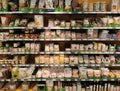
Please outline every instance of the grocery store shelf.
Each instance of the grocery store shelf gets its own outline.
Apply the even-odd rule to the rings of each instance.
[[[120,52],[114,53],[116,52],[0,52],[0,54],[12,54],[10,55],[17,54],[120,54]]]
[[[110,63],[106,64],[91,64],[87,63],[89,64],[85,63],[87,64],[14,64],[11,66],[16,67],[29,67],[33,66],[38,67],[73,67],[78,66],[91,67],[120,67],[120,64],[108,64]],[[7,65],[3,64],[4,65],[1,64],[0,66],[3,67],[10,66],[6,64]]]
[[[0,12],[0,14],[120,14],[120,12],[25,12],[18,11],[14,12]]]
[[[78,27],[72,28],[58,27],[0,27],[0,29],[62,29],[60,30],[65,29],[120,29],[120,27]]]
[[[58,38],[54,39],[12,39],[8,38],[10,39],[2,39],[2,41],[120,41],[120,39],[96,39],[98,38],[94,39],[62,39]]]
[[[22,78],[20,79],[2,79],[0,80],[1,82],[8,81],[12,81],[10,80],[15,81],[45,81],[49,80],[56,81],[119,81],[120,79],[114,78],[115,79],[108,78],[110,79],[105,78],[107,79],[102,78],[104,79],[100,78],[96,79],[88,79],[90,78],[85,79],[75,78],[27,78],[29,79],[25,78],[26,79]]]

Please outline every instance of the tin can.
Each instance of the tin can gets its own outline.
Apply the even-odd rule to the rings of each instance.
[[[106,10],[106,3],[105,2],[101,2],[100,5],[100,10],[105,12]]]
[[[92,12],[93,10],[93,3],[90,3],[89,6],[89,11]]]
[[[88,0],[84,0],[83,5],[83,10],[84,12],[88,11]]]
[[[94,5],[94,11],[98,11],[96,12],[100,11],[100,2],[95,2]]]

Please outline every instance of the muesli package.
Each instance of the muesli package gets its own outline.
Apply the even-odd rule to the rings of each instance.
[[[95,59],[96,63],[100,64],[101,62],[102,61],[100,56],[95,56],[96,61]]]
[[[99,70],[94,70],[94,74],[95,78],[97,78],[101,77],[101,71]]]
[[[80,78],[87,78],[87,71],[86,67],[79,67],[79,70]]]
[[[89,63],[89,59],[88,55],[83,55],[84,61],[85,63]]]
[[[36,74],[36,78],[41,78],[42,72],[42,71],[43,70],[39,69]]]
[[[72,77],[79,77],[79,73],[78,69],[73,69],[72,72]]]
[[[71,8],[71,1],[73,0],[65,0],[65,8],[66,10],[70,10]]]
[[[45,0],[39,0],[38,8],[43,9],[45,4]]]
[[[50,72],[49,68],[42,68],[42,78],[49,78],[50,76]]]
[[[90,64],[91,63],[95,63],[95,57],[94,56],[90,56],[89,59]]]
[[[57,70],[55,69],[58,69],[53,67],[51,68],[50,69],[50,78],[56,78],[57,76]]]
[[[79,63],[83,63],[84,61],[83,56],[81,54],[79,57]]]
[[[94,70],[92,69],[87,69],[87,74],[89,78],[93,77],[94,75]]]
[[[45,56],[43,55],[38,56],[41,58],[39,58],[40,60],[40,64],[44,64],[45,62]]]
[[[70,68],[64,68],[64,74],[66,78],[68,78],[72,77],[72,69]]]
[[[109,69],[107,68],[101,68],[101,73],[102,77],[108,77],[109,75]]]
[[[43,15],[34,15],[35,25],[35,27],[43,27],[44,25],[44,19]]]
[[[46,9],[54,9],[53,5],[53,1],[55,0],[45,0],[45,3]]]

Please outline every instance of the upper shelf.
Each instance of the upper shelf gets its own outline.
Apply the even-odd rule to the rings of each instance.
[[[0,12],[0,14],[120,14],[120,12],[26,12],[17,11],[13,12]]]
[[[120,29],[120,27],[79,27],[73,28],[59,27],[0,27],[0,29]]]

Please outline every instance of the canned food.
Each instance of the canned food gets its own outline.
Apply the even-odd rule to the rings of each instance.
[[[93,3],[90,3],[89,6],[89,11],[92,12],[93,10]]]
[[[105,2],[101,2],[100,7],[101,12],[102,11],[106,11],[106,3]]]
[[[98,11],[96,12],[100,11],[100,2],[95,2],[94,5],[94,11]]]

